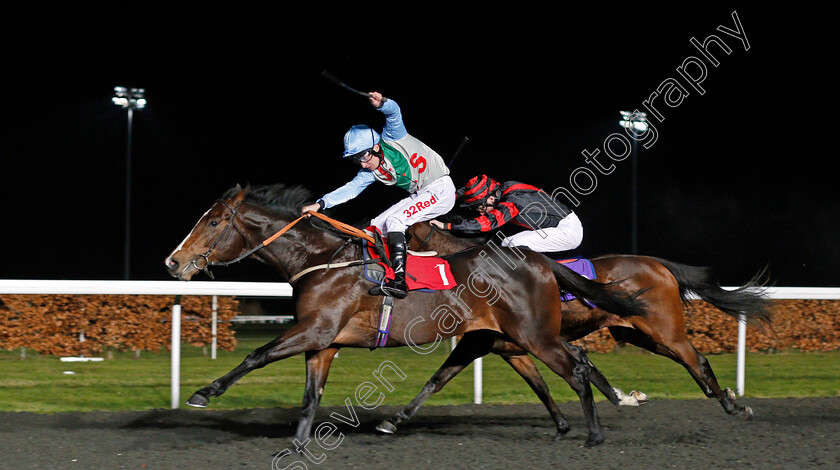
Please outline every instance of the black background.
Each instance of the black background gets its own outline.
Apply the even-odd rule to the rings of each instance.
[[[506,9],[392,11],[354,3],[341,10],[325,5],[268,11],[117,8],[5,15],[3,33],[2,137],[0,141],[3,209],[0,279],[123,279],[126,111],[110,103],[114,85],[145,88],[149,106],[135,113],[133,136],[131,279],[169,279],[161,263],[215,199],[234,184],[304,184],[319,196],[351,179],[357,168],[341,159],[343,133],[353,124],[366,123],[381,129],[382,117],[366,101],[321,78],[322,69],[365,91],[379,91],[401,104],[407,129],[448,159],[466,135],[470,140],[450,170],[457,187],[476,174],[486,173],[498,180],[520,180],[549,190],[566,185],[573,169],[585,165],[581,151],[599,149],[607,136],[618,131],[619,110],[635,110],[666,78],[680,78],[676,70],[688,56],[700,56],[688,39],[716,34],[732,48],[732,54],[718,53],[719,67],[709,66],[704,95],[692,91],[678,107],[657,106],[667,118],[656,126],[660,137],[651,149],[639,148],[639,252],[696,265],[714,266],[723,285],[740,284],[767,263],[777,286],[838,286],[838,201],[832,140],[837,112],[836,45],[824,11],[808,6],[768,12],[765,8],[702,4],[679,12],[665,7],[544,8],[508,5]],[[628,158],[610,176],[599,175],[597,189],[576,208],[585,228],[582,255],[630,252],[631,164]],[[349,223],[371,218],[405,195],[399,190],[374,184],[356,199],[336,209],[332,215]],[[216,270],[217,278],[229,280],[276,280],[270,271],[252,261]],[[735,28],[731,12],[736,10],[751,47],[715,29],[720,25]]]

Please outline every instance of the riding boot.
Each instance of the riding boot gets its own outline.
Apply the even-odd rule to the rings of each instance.
[[[395,233],[389,233],[389,244],[391,252],[391,266],[394,272],[395,276],[393,280],[386,279],[382,286],[377,286],[369,290],[370,295],[386,295],[401,299],[407,297],[407,285],[405,279],[406,271],[407,248],[404,233],[397,232]]]

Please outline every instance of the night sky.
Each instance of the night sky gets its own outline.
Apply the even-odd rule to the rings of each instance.
[[[466,135],[470,140],[450,169],[457,187],[476,174],[529,183],[549,191],[570,186],[569,177],[578,167],[589,167],[581,152],[601,149],[600,162],[616,164],[610,175],[597,173],[597,186],[574,208],[584,223],[584,241],[578,251],[586,257],[631,251],[631,159],[638,158],[639,252],[694,265],[712,266],[724,286],[742,283],[767,264],[778,286],[840,286],[839,217],[834,137],[837,112],[836,42],[823,12],[802,7],[799,11],[767,12],[760,8],[698,4],[695,11],[673,12],[653,7],[502,11],[420,11],[410,15],[361,6],[349,14],[324,5],[305,10],[196,12],[190,10],[69,12],[6,17],[2,35],[4,85],[0,94],[3,215],[0,279],[123,279],[127,111],[112,104],[113,86],[145,87],[148,106],[136,112],[133,127],[131,279],[169,280],[162,263],[207,208],[231,185],[284,183],[306,185],[319,196],[351,179],[358,168],[341,159],[343,133],[353,124],[366,123],[381,129],[382,117],[366,101],[321,78],[322,69],[363,91],[378,91],[400,103],[408,131],[449,159]],[[604,157],[603,142],[618,131],[619,110],[637,110],[668,79],[677,80],[688,94],[672,108],[660,97],[652,102],[663,115],[655,144],[618,163]],[[407,194],[375,183],[357,199],[335,209],[332,216],[353,223],[371,218]],[[267,268],[251,261],[214,271],[222,280],[277,280]],[[707,72],[701,96],[676,70],[692,55],[702,60]],[[689,41],[717,35],[732,49],[729,55],[710,47],[720,65],[712,66]],[[750,46],[716,29],[721,25],[735,30],[735,10]]]

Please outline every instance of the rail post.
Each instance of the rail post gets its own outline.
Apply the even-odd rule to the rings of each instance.
[[[181,314],[180,295],[176,295],[172,310],[171,357],[171,408],[175,409],[179,408],[180,396],[180,360],[181,326]]]

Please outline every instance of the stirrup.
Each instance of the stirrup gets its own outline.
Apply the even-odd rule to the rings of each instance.
[[[380,316],[377,334],[374,344],[370,349],[372,351],[379,347],[384,347],[387,343],[390,331],[391,321],[391,314],[393,309],[394,297],[389,296],[385,296],[380,310]]]

